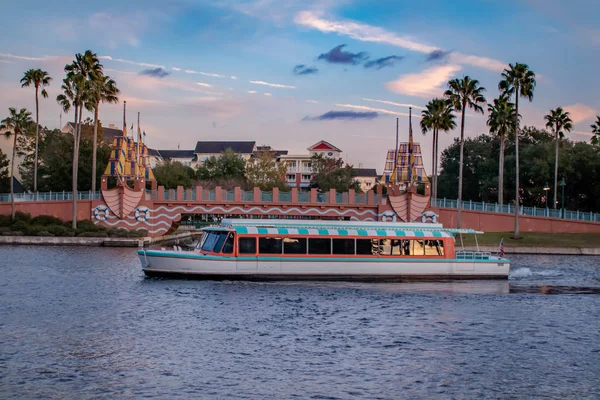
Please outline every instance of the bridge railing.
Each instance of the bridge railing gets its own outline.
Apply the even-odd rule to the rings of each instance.
[[[600,213],[572,211],[561,209],[556,210],[542,207],[526,207],[521,205],[519,210],[521,215],[554,218],[593,222],[600,222]],[[462,210],[478,211],[514,214],[515,210],[514,205],[506,204],[500,205],[497,203],[493,203],[466,201],[462,201]],[[431,198],[431,204],[433,207],[448,208],[452,208],[456,209],[458,205],[458,201],[449,199],[439,199]]]
[[[59,192],[49,192],[27,193],[14,193],[14,202],[25,202],[48,201],[62,201],[73,200],[72,192],[64,191]],[[77,200],[96,200],[101,199],[101,192],[99,191],[94,192],[90,191],[79,191],[77,194]],[[0,194],[0,202],[11,202],[11,194]]]

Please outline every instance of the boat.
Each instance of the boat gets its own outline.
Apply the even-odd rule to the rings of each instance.
[[[445,229],[439,223],[416,223],[259,219],[224,219],[218,225],[205,228],[196,248],[191,251],[183,251],[176,245],[173,250],[161,249],[141,249],[137,252],[146,276],[164,276],[208,279],[257,280],[333,280],[388,281],[443,279],[506,279],[509,274],[510,260],[481,251],[455,250],[455,235],[470,234],[484,233],[470,229]]]

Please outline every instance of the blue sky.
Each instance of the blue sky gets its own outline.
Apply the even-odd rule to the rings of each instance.
[[[571,112],[576,132],[570,138],[589,141],[589,126],[600,109],[600,84],[596,73],[600,60],[600,28],[596,25],[600,7],[594,0],[493,0],[408,2],[403,0],[357,1],[345,0],[169,1],[119,1],[87,2],[63,0],[60,5],[34,0],[25,7],[15,2],[4,7],[3,40],[0,44],[0,109],[3,116],[9,106],[34,109],[33,90],[20,88],[19,80],[28,68],[44,68],[55,79],[48,90],[51,97],[40,102],[41,123],[53,127],[59,126],[60,110],[55,100],[64,74],[63,69],[76,53],[91,49],[101,56],[106,73],[115,79],[128,106],[129,124],[141,111],[142,128],[147,132],[149,145],[158,148],[192,148],[197,140],[250,140],[299,153],[322,138],[341,148],[347,161],[382,170],[386,150],[394,145],[396,117],[400,118],[401,134],[407,140],[408,104],[417,115],[430,99],[442,95],[447,80],[465,75],[478,79],[485,88],[488,102],[498,95],[497,85],[502,69],[510,62],[527,62],[539,77],[533,102],[520,108],[526,125],[544,126],[543,117],[551,107],[563,106]],[[122,104],[101,106],[102,124],[122,124]],[[486,132],[485,117],[469,114],[466,127],[468,137]],[[412,120],[417,140],[422,142],[426,166],[431,164],[431,137],[419,134],[417,116]],[[443,148],[458,134],[458,130],[440,138]],[[63,124],[74,116],[63,114]]]

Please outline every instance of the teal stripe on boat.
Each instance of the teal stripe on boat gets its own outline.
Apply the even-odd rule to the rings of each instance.
[[[399,237],[405,237],[406,235],[405,231],[396,231],[396,236]]]
[[[258,234],[268,234],[268,228],[258,228],[257,231]]]
[[[377,235],[380,236],[387,236],[387,232],[384,230],[376,230]]]
[[[424,234],[424,232],[420,231],[416,231],[414,232],[416,237],[422,237],[426,236]]]
[[[248,234],[248,230],[247,227],[236,227],[236,232],[239,234]]]
[[[320,235],[329,235],[329,230],[327,229],[318,229],[319,236]]]
[[[434,237],[442,237],[442,236],[441,232],[433,231],[432,233]]]
[[[278,232],[279,234],[283,234],[285,235],[289,234],[289,232],[287,228],[278,228]]]
[[[298,228],[298,234],[303,235],[308,235],[309,233],[308,229],[306,228]]]
[[[338,234],[341,236],[348,236],[348,231],[346,230],[340,229],[339,231],[338,229]]]
[[[368,236],[368,232],[366,230],[361,229],[357,230],[358,237],[359,236]]]

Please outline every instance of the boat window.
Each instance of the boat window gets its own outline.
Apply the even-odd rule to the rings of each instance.
[[[222,253],[227,254],[229,254],[233,253],[234,241],[234,237],[232,233],[229,233],[223,247],[222,252]]]
[[[307,238],[283,238],[283,250],[284,254],[307,254]]]
[[[355,239],[342,238],[344,239],[332,239],[333,245],[333,254],[346,255],[355,255]]]
[[[214,247],[213,250],[213,252],[218,253],[220,253],[222,249],[224,243],[228,235],[228,232],[219,232],[219,237],[218,237]]]
[[[282,238],[268,237],[259,237],[259,254],[282,254]]]
[[[425,254],[425,240],[412,240],[412,250],[411,255],[420,256],[426,255]]]
[[[379,239],[379,249],[381,255],[392,256],[398,256],[403,254],[402,247],[402,240],[390,239]]]
[[[374,255],[378,254],[379,245],[377,239],[356,239],[356,255]]]
[[[209,232],[204,231],[200,239],[197,244],[196,249],[201,249],[204,243],[209,235]]]
[[[331,254],[331,238],[309,238],[308,242],[309,244],[309,254]]]
[[[425,242],[425,254],[428,255],[439,256],[443,256],[444,254],[444,248],[443,246],[444,244],[443,240],[428,240],[426,241]]]
[[[219,233],[217,232],[209,232],[207,237],[204,242],[202,246],[202,250],[204,251],[211,252],[213,249],[216,242],[219,237]]]
[[[256,254],[256,238],[254,237],[242,237],[238,239],[239,254]]]

